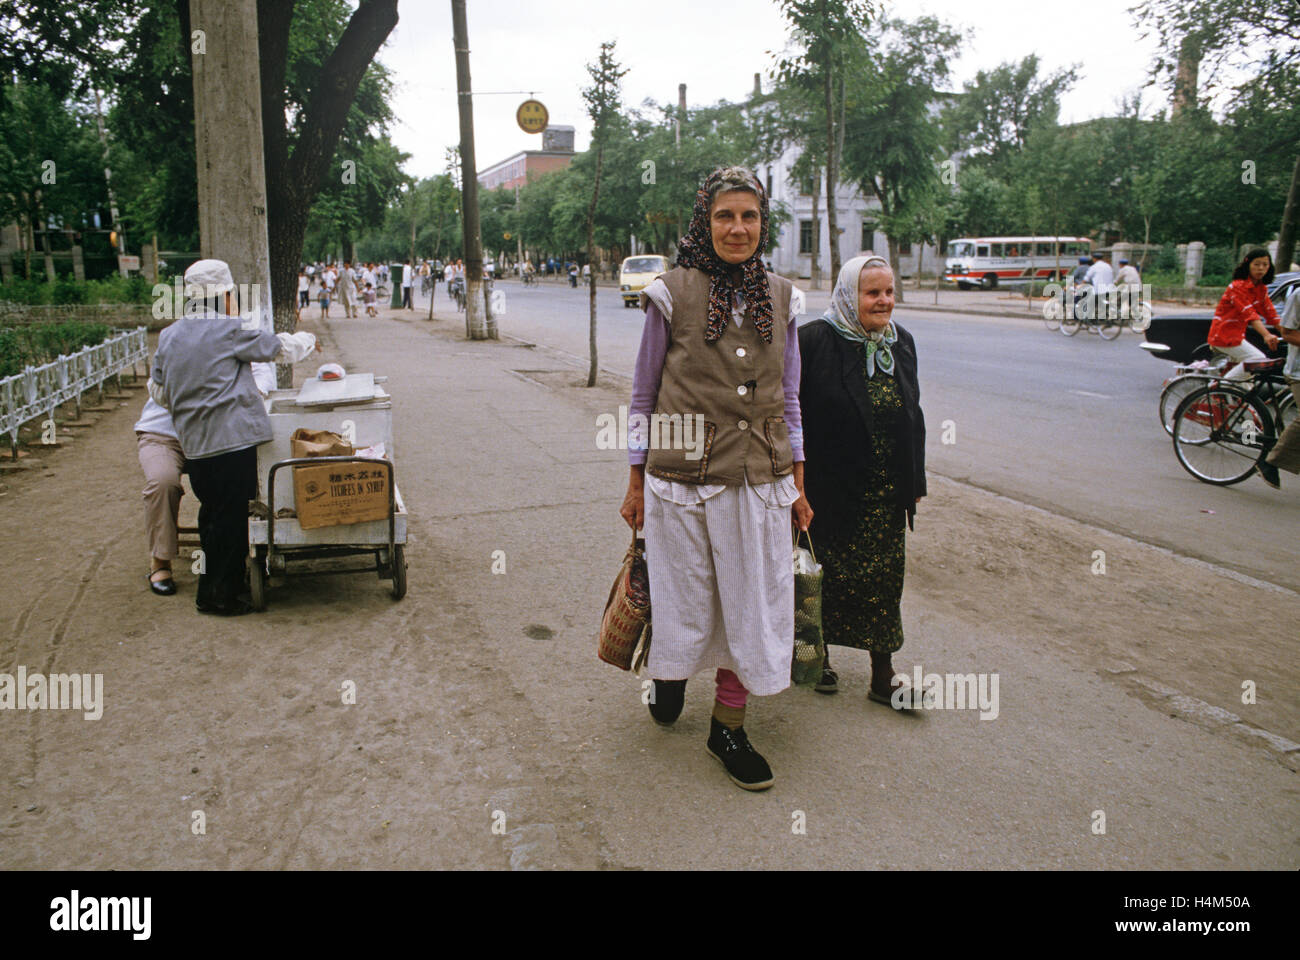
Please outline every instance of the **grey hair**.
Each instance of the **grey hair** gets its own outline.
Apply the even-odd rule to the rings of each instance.
[[[757,178],[748,170],[739,166],[731,166],[722,170],[719,180],[710,189],[708,200],[711,208],[717,196],[725,192],[742,191],[750,193],[761,198],[757,184]]]

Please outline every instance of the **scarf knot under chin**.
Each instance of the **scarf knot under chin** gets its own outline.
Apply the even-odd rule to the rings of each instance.
[[[768,241],[769,215],[768,199],[762,186],[755,178],[751,182],[759,201],[761,225],[758,247],[753,255],[741,264],[728,264],[719,257],[714,249],[710,224],[710,190],[720,180],[722,169],[711,173],[697,192],[692,219],[686,234],[679,242],[676,266],[702,270],[711,277],[706,332],[706,342],[718,341],[730,320],[737,292],[741,293],[746,304],[751,307],[755,328],[766,343],[772,343],[774,321],[770,288],[762,257]]]

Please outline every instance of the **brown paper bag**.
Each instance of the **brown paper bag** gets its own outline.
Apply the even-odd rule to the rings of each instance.
[[[351,456],[354,452],[353,446],[339,435],[331,431],[298,428],[290,437],[291,453],[292,458],[331,456]]]

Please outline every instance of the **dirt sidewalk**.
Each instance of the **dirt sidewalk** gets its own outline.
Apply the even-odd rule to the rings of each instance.
[[[902,669],[1000,675],[1000,715],[990,723],[967,709],[905,719],[865,702],[866,656],[839,654],[843,691],[830,699],[800,689],[755,701],[747,727],[780,778],[774,790],[755,796],[736,791],[704,751],[710,682],[691,681],[685,715],[670,731],[652,725],[640,700],[640,681],[594,659],[594,632],[606,590],[626,543],[616,513],[626,475],[625,454],[595,448],[595,416],[628,401],[622,383],[579,389],[579,373],[535,349],[465,341],[457,318],[429,321],[389,311],[379,320],[304,321],[325,334],[326,359],[387,375],[395,401],[398,481],[411,509],[410,595],[396,604],[373,576],[302,579],[274,590],[266,614],[225,621],[193,612],[193,577],[178,565],[179,597],[150,595],[132,426],[142,398],[111,413],[35,471],[7,480],[0,521],[5,551],[0,669],[104,674],[103,718],[58,711],[0,711],[0,865],[12,868],[254,868],[801,867],[1132,868],[1297,867],[1295,754],[1283,741],[1300,739],[1300,670],[1292,649],[1300,599],[954,482],[934,480],[910,540]],[[1243,682],[1255,683],[1258,703],[1241,704]],[[807,834],[791,832],[794,812],[806,814]],[[1106,812],[1107,833],[1094,833],[1095,811]]]

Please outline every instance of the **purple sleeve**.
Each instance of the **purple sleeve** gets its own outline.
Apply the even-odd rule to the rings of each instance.
[[[656,305],[650,303],[647,307],[644,325],[633,376],[632,402],[629,410],[628,447],[630,465],[644,464],[647,459],[646,426],[656,406],[667,350],[670,340],[670,326]]]
[[[787,330],[787,342],[785,347],[783,384],[785,403],[785,419],[794,462],[804,462],[804,457],[801,411],[799,398],[801,374],[801,361],[796,318],[791,315]]]

